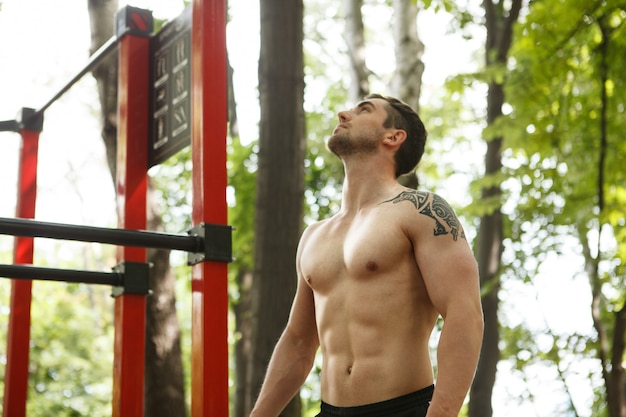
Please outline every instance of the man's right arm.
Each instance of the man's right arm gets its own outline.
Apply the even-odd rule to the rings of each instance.
[[[287,328],[276,345],[270,361],[264,382],[255,405],[251,413],[251,417],[277,417],[302,386],[312,367],[315,354],[315,350],[310,354],[312,350],[303,339],[289,333],[291,332]]]
[[[311,289],[302,277],[298,268],[298,286],[287,325],[274,349],[259,396],[251,413],[251,417],[277,417],[302,386],[311,370],[319,344],[317,332],[313,294]]]

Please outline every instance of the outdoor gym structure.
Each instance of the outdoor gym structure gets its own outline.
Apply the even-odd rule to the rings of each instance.
[[[23,108],[15,120],[0,122],[0,130],[18,132],[21,140],[16,219],[0,218],[0,234],[15,236],[14,264],[0,266],[0,276],[12,279],[4,390],[3,417],[24,417],[26,412],[30,331],[32,279],[112,285],[115,307],[112,417],[144,417],[145,326],[146,298],[149,294],[146,247],[188,251],[192,274],[192,351],[191,416],[196,417],[220,417],[228,415],[227,274],[227,264],[231,259],[231,228],[227,226],[226,185],[226,123],[227,119],[226,46],[226,0],[195,0],[181,16],[154,35],[151,11],[128,7],[118,11],[116,35],[93,54],[84,68],[40,109]],[[118,101],[118,143],[116,189],[120,229],[113,229],[39,222],[35,220],[38,144],[45,111],[75,83],[112,53],[117,53],[119,62]],[[192,153],[193,228],[185,234],[177,235],[146,231],[147,170],[190,142]],[[34,237],[118,244],[118,264],[111,273],[40,268],[33,265]]]

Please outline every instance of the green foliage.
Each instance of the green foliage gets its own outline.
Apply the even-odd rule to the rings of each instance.
[[[450,0],[414,0],[414,2],[422,4],[424,9],[431,9],[438,13],[444,12],[453,16],[454,26],[450,28],[450,31],[459,31],[465,39],[471,39],[473,35],[470,29],[474,28],[483,23],[484,19],[480,8],[468,2],[458,2]]]
[[[309,112],[307,116],[307,129],[308,133],[307,148],[307,155],[305,161],[305,182],[306,186],[305,193],[305,221],[310,222],[326,218],[338,211],[339,205],[340,190],[343,179],[343,167],[339,159],[330,153],[325,144],[325,139],[333,129],[333,123],[329,119],[329,115],[319,112]],[[331,96],[324,100],[333,100]]]
[[[471,221],[504,205],[506,214],[505,234],[507,251],[505,276],[531,286],[550,253],[560,253],[572,239],[578,239],[580,248],[589,243],[587,236],[604,238],[597,260],[600,265],[603,300],[602,322],[610,328],[615,312],[623,308],[626,297],[626,222],[623,209],[626,205],[626,142],[623,137],[626,76],[622,68],[626,47],[626,11],[616,0],[602,2],[534,0],[524,23],[517,27],[508,64],[473,74],[461,74],[448,80],[445,89],[420,110],[429,130],[427,153],[419,167],[420,184],[428,188],[439,188],[459,174],[467,178],[481,178],[480,163],[469,156],[482,132],[484,138],[504,137],[503,172],[474,181],[470,191],[474,201],[459,211]],[[33,308],[33,333],[28,416],[110,416],[112,353],[112,302],[107,288],[70,284],[37,283]],[[336,2],[323,1],[307,6],[305,43],[307,95],[316,99],[307,101],[307,155],[305,163],[305,223],[325,218],[338,210],[343,170],[340,161],[326,149],[325,141],[337,122],[337,112],[346,104],[345,73],[336,70],[336,54],[326,52],[334,37]],[[536,364],[557,369],[565,382],[574,362],[595,356],[599,347],[595,339],[586,334],[559,334],[510,322],[505,316],[502,321],[502,356],[513,364],[522,379]],[[236,136],[228,142],[228,222],[237,228],[232,235],[235,261],[230,268],[230,301],[237,302],[239,290],[234,278],[239,270],[253,267],[255,182],[258,143],[242,144]],[[188,148],[150,172],[163,203],[164,225],[167,232],[180,233],[191,227],[191,156]],[[486,129],[483,115],[469,93],[488,81],[505,82],[507,103],[512,110]],[[184,358],[190,357],[190,325],[189,268],[181,261],[173,263],[178,277],[177,289]],[[454,14],[461,31],[483,20],[477,11],[450,0],[423,0],[423,6]],[[606,117],[607,149],[604,171],[604,208],[599,211],[598,188],[602,104],[600,91],[604,85],[607,93]],[[305,415],[315,415],[319,402],[319,365],[305,386],[310,394],[303,396]],[[8,320],[9,281],[0,281],[0,326]],[[606,415],[602,388],[596,374],[589,376],[596,394],[594,407],[598,416]],[[479,190],[499,184],[505,194],[497,199],[481,199]],[[607,51],[602,52],[602,28],[609,34]],[[602,56],[606,58],[607,81],[601,83]],[[187,382],[189,387],[189,360],[184,360]],[[5,346],[6,333],[0,333],[0,350]],[[11,258],[0,250],[0,258]]]
[[[515,252],[507,266],[519,277],[530,283],[549,253],[558,253],[565,244],[577,238],[587,263],[597,263],[602,288],[601,323],[611,334],[614,321],[614,312],[624,307],[625,291],[624,211],[626,176],[624,165],[626,158],[623,135],[626,124],[623,114],[626,98],[624,91],[616,86],[624,86],[626,78],[622,68],[626,45],[623,40],[626,17],[625,7],[616,1],[598,2],[544,0],[533,2],[525,23],[517,27],[510,58],[512,70],[506,79],[506,98],[514,111],[498,121],[493,134],[504,134],[506,147],[503,158],[505,171],[512,177],[509,209],[510,239],[506,245]],[[516,329],[510,329],[503,338],[507,343],[507,355],[519,359],[520,355],[553,364],[557,369],[564,370],[563,358],[592,358],[597,355],[595,340],[587,336],[550,335],[555,341],[548,351],[531,351],[529,355],[523,353],[533,341]],[[518,369],[524,369],[528,364],[519,360],[515,363]],[[597,390],[597,404],[601,403],[602,390]],[[604,145],[607,159],[601,160]],[[588,274],[591,282],[597,278]]]
[[[191,180],[192,164],[190,147],[186,147],[181,151],[171,157],[163,163],[153,167],[149,172],[157,194],[156,200],[160,202],[161,206],[160,208],[162,215],[163,225],[166,232],[179,234],[184,233],[192,227],[191,220],[192,195],[191,190],[192,185]]]
[[[343,178],[343,167],[340,161],[327,150],[326,141],[338,123],[338,113],[348,104],[345,74],[341,71],[337,71],[337,56],[333,54],[334,49],[330,46],[337,41],[331,34],[337,30],[335,18],[338,12],[336,2],[322,1],[308,6],[304,23],[307,36],[304,44],[305,60],[305,76],[307,96],[306,109],[306,126],[307,152],[305,158],[305,223],[309,224],[335,213],[339,208],[340,191]],[[312,101],[311,96],[315,97]]]
[[[626,194],[625,143],[623,136],[626,120],[623,116],[626,97],[623,57],[626,52],[625,32],[626,9],[619,1],[598,2],[545,0],[533,2],[523,24],[518,24],[507,65],[472,74],[463,74],[449,79],[446,87],[454,94],[463,96],[480,82],[505,82],[506,113],[482,132],[485,139],[504,138],[501,172],[476,181],[472,185],[473,202],[462,212],[477,217],[489,213],[502,203],[505,214],[505,249],[503,277],[531,286],[551,255],[562,253],[566,247],[577,246],[581,265],[592,260],[599,267],[601,292],[601,321],[611,336],[616,312],[625,307],[626,222],[623,208]],[[512,363],[520,379],[526,380],[536,366],[554,369],[565,393],[575,368],[568,365],[597,358],[599,346],[591,328],[574,335],[553,333],[547,325],[544,329],[529,328],[527,324],[512,324],[503,313],[501,334],[502,358]],[[599,367],[595,366],[588,376],[595,394],[594,415],[606,415],[606,405]],[[480,190],[499,185],[504,193],[500,199],[481,199]],[[606,158],[601,168],[601,159],[602,133],[606,133]],[[558,413],[571,414],[574,407],[571,403]],[[603,86],[606,92],[605,102],[602,95]]]
[[[66,284],[54,282],[35,282],[33,286],[33,299],[31,315],[31,340],[29,378],[29,400],[27,406],[27,416],[46,416],[53,415],[70,417],[87,416],[109,416],[111,411],[113,323],[112,318],[113,301],[110,295],[110,288],[91,286],[80,284]]]
[[[518,325],[509,327],[503,327],[501,331],[501,338],[504,342],[500,353],[512,364],[515,371],[528,387],[522,395],[521,401],[532,402],[536,400],[534,395],[529,376],[535,374],[540,368],[545,380],[547,374],[553,375],[553,381],[545,381],[547,390],[549,385],[561,384],[565,393],[570,389],[568,379],[579,377],[586,377],[586,375],[580,375],[580,368],[575,365],[580,356],[586,356],[590,354],[587,341],[588,336],[576,334],[557,335],[548,330],[547,332],[538,332],[529,330],[526,326]],[[575,406],[570,398],[564,402],[554,404],[555,412],[559,415],[578,415]],[[599,407],[594,410],[599,410],[604,407]]]
[[[84,416],[110,416],[111,410],[113,358],[113,301],[110,287],[69,283],[34,281],[31,311],[31,339],[29,357],[29,373],[27,415],[36,417],[54,415],[73,417]],[[83,264],[102,265],[114,258],[113,247],[94,248],[91,244],[79,244],[78,250],[84,257],[67,262],[58,258],[50,262],[42,245],[36,251],[37,265],[59,268],[88,269]],[[8,327],[11,281],[7,279],[0,279],[0,328]],[[0,332],[0,362],[6,363],[7,332]],[[11,251],[0,252],[2,263],[10,264]],[[5,366],[0,368],[0,391],[4,380]],[[58,245],[53,250],[58,253]],[[64,241],[65,246],[72,244]]]
[[[518,29],[518,41],[513,50],[516,66],[507,85],[507,96],[516,109],[502,125],[509,131],[506,137],[509,148],[505,156],[505,162],[515,173],[521,186],[520,197],[514,216],[522,221],[528,217],[546,217],[550,223],[567,224],[587,223],[598,216],[598,186],[601,122],[598,116],[602,106],[599,80],[597,22],[600,9],[595,8],[595,15],[586,15],[570,5],[563,6],[563,25],[556,27],[555,5],[549,6],[550,2],[535,2],[527,23]],[[607,157],[603,170],[604,180],[603,189],[606,197],[602,223],[608,222],[617,229],[623,228],[622,211],[625,180],[623,166],[625,155],[622,135],[624,120],[620,115],[624,105],[624,95],[609,94],[607,110]],[[624,53],[612,52],[611,84],[623,84],[624,80],[618,58]]]
[[[255,141],[247,146],[242,145],[238,137],[232,137],[228,145],[228,160],[227,164],[229,184],[229,222],[236,227],[233,236],[233,246],[235,261],[233,265],[235,270],[239,265],[250,269],[253,264],[254,230],[256,187],[256,179],[258,146]]]

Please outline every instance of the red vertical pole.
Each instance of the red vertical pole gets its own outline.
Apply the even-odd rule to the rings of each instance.
[[[116,188],[119,228],[136,229],[146,229],[147,165],[148,143],[149,85],[148,81],[149,67],[149,35],[152,30],[152,18],[150,13],[144,10],[127,7],[118,12],[118,36],[122,36],[119,43],[118,121],[117,168]],[[146,302],[145,295],[123,294],[116,298],[114,321],[115,330],[114,349],[113,398],[113,417],[143,417],[144,411],[145,330],[145,320]],[[146,248],[124,247],[118,250],[118,261],[146,262]]]
[[[225,30],[226,24],[226,0],[194,0],[192,10],[192,104],[193,220],[194,226],[201,222],[226,225],[227,221],[226,188],[227,183],[226,168],[227,101],[226,52]],[[227,294],[227,264],[222,262],[205,261],[192,267],[192,417],[228,417],[228,359],[227,326],[228,303]]]
[[[11,287],[10,314],[9,318],[7,340],[7,360],[4,385],[3,417],[24,417],[26,413],[26,408],[28,381],[28,371],[30,336],[32,281],[12,280]],[[30,109],[23,109],[23,115],[34,116],[37,126],[30,126],[20,131],[22,139],[22,147],[20,153],[16,217],[23,218],[34,218],[35,214],[37,179],[38,151],[39,135],[43,118],[38,115],[33,115]],[[33,264],[34,239],[29,237],[15,237],[14,264]]]

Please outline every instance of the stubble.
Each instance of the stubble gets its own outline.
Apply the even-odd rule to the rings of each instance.
[[[329,139],[327,145],[329,150],[340,158],[353,156],[359,154],[370,154],[376,151],[378,145],[377,134],[379,132],[371,132],[371,134],[363,135],[359,137],[352,137],[349,132],[344,129],[333,134]]]

